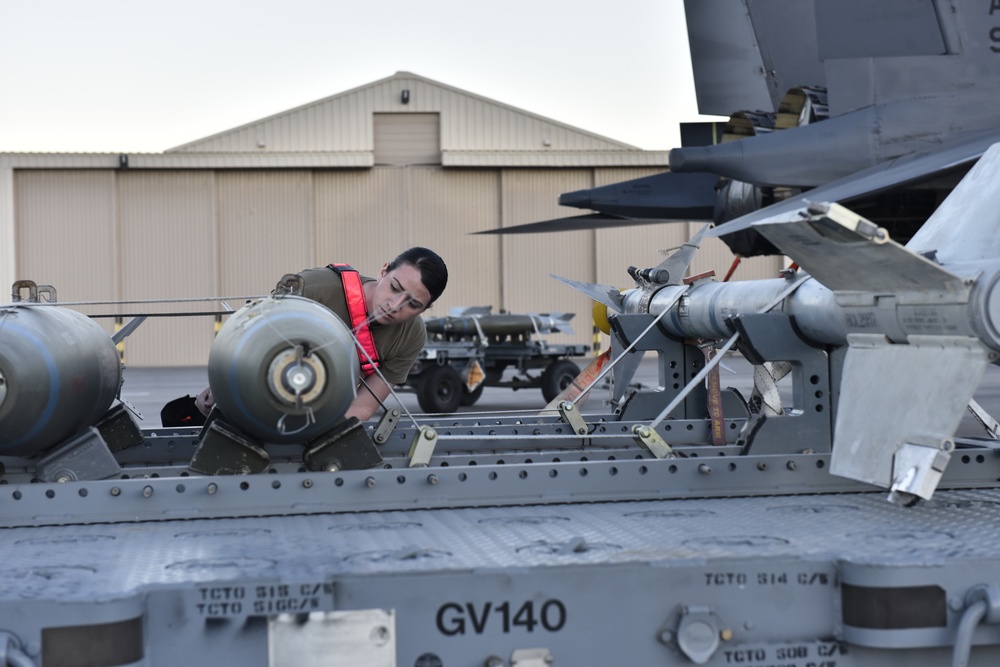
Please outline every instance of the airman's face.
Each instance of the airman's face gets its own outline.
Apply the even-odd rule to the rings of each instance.
[[[420,271],[412,264],[403,264],[388,272],[388,264],[384,264],[369,295],[368,307],[371,320],[384,324],[393,324],[407,321],[421,314],[430,305],[431,295],[422,282]]]

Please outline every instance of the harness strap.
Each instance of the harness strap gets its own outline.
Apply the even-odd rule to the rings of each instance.
[[[369,315],[359,273],[348,264],[340,263],[332,263],[327,266],[341,277],[350,320],[351,329],[359,344],[358,354],[362,371],[366,377],[374,373],[380,362],[374,340],[369,323]]]

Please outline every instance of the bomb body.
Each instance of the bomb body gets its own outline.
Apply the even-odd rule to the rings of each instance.
[[[38,454],[98,422],[107,412],[118,394],[122,376],[119,354],[110,336],[90,318],[76,311],[52,305],[11,304],[0,307],[0,454],[22,456]]]
[[[424,322],[428,333],[462,337],[483,335],[488,336],[515,336],[564,332],[573,333],[567,322],[575,315],[572,313],[545,313],[541,314],[489,314],[473,316],[446,317],[429,319]]]
[[[226,419],[251,436],[263,442],[278,443],[305,442],[330,430],[343,416],[353,400],[359,372],[359,359],[350,330],[333,312],[315,301],[299,297],[267,297],[251,303],[230,316],[213,343],[208,362],[209,383],[217,406]]]

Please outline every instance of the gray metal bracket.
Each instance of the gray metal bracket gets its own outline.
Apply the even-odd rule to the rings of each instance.
[[[134,422],[126,409],[126,404],[122,402],[109,410],[106,414],[96,425],[102,437],[107,444],[111,451],[115,452],[143,444],[144,438],[142,431]]]
[[[657,352],[659,386],[654,389],[635,390],[624,397],[619,408],[620,418],[624,421],[642,421],[652,419],[682,391],[687,383],[704,366],[704,354],[695,346],[686,344],[666,335],[658,328],[652,328],[642,339],[638,340],[630,354],[639,355],[647,351]],[[621,315],[615,318],[615,334],[627,340],[626,345],[633,341],[647,328],[654,318],[650,315]],[[702,418],[708,413],[707,393],[700,388],[689,393],[679,410],[674,411],[673,418]]]
[[[548,667],[554,663],[554,658],[549,649],[542,647],[543,648],[519,649],[513,651],[511,658],[511,667]]]
[[[892,466],[892,483],[890,489],[890,500],[906,505],[911,505],[918,497],[930,500],[947,466],[954,448],[954,442],[950,440],[939,442],[926,444],[910,442],[903,443],[895,453]]]
[[[209,475],[261,473],[269,468],[270,460],[267,450],[224,424],[218,417],[218,410],[214,410],[209,421],[203,429],[201,438],[189,465],[192,471]]]
[[[676,458],[676,455],[668,443],[666,443],[654,429],[645,425],[637,424],[631,428],[637,443],[646,448],[657,458],[661,459],[666,458]]]
[[[558,410],[560,414],[562,421],[570,426],[573,431],[578,435],[586,435],[589,431],[587,424],[580,413],[571,401],[563,401],[558,406]]]
[[[333,472],[344,470],[356,470],[367,469],[382,463],[382,457],[360,421],[356,418],[350,418],[331,432],[309,443],[303,458],[308,470]]]
[[[438,440],[437,432],[433,429],[427,426],[420,426],[415,435],[408,455],[410,460],[409,467],[424,467],[428,466],[437,444]]]
[[[395,429],[402,412],[398,409],[387,409],[376,425],[371,439],[377,444],[384,444]]]
[[[36,477],[43,482],[65,482],[103,479],[117,474],[121,469],[99,431],[93,427],[88,427],[86,431],[70,439],[40,460],[36,467]]]
[[[768,313],[740,317],[732,321],[740,333],[740,349],[751,364],[759,365],[767,361],[789,361],[792,366],[792,406],[790,411],[778,416],[752,415],[741,434],[740,441],[745,451],[757,454],[778,454],[801,450],[804,446],[812,451],[826,453],[831,451],[833,424],[829,356],[825,350],[811,345],[802,340],[789,316],[779,313]]]

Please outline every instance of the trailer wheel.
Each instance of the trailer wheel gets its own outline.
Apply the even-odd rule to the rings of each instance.
[[[463,383],[461,403],[462,406],[470,406],[475,404],[481,396],[485,385],[485,383],[480,383],[471,393]]]
[[[462,399],[464,388],[462,380],[456,371],[449,366],[434,366],[424,373],[417,391],[418,402],[422,410],[429,413],[447,413],[454,412],[459,406]]]
[[[548,365],[542,374],[540,383],[543,396],[546,402],[552,401],[573,381],[580,372],[580,368],[573,362],[567,359],[559,359]]]

